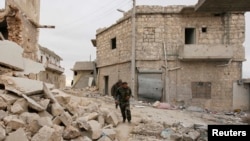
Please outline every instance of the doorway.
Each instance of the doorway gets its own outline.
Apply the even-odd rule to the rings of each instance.
[[[109,85],[108,87],[109,81],[109,76],[104,76],[104,95],[108,95],[109,94],[109,90],[108,92],[109,89]]]

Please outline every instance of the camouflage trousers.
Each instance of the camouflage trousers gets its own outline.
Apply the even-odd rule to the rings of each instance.
[[[129,102],[125,102],[127,103],[121,103],[119,104],[121,112],[123,119],[124,123],[126,119],[129,121],[131,121],[131,115],[130,106]]]

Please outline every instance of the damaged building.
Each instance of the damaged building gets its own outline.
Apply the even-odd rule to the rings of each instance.
[[[245,53],[243,43],[245,39],[245,22],[244,11],[249,9],[229,9],[223,8],[210,10],[205,6],[201,4],[205,0],[201,0],[196,6],[136,6],[135,15],[135,34],[132,35],[133,26],[132,13],[133,9],[125,13],[123,17],[114,24],[109,27],[96,30],[96,39],[91,40],[97,50],[98,86],[101,93],[110,94],[110,87],[119,79],[128,82],[131,87],[133,87],[132,73],[131,69],[135,69],[135,92],[133,95],[140,100],[157,100],[166,101],[175,104],[179,102],[183,102],[187,105],[194,105],[213,110],[229,110],[237,108],[246,110],[249,109],[249,88],[247,93],[243,94],[236,90],[241,86],[242,72],[242,62],[245,61]],[[247,98],[244,102],[234,99],[235,96]],[[135,40],[135,49],[133,53],[131,45],[134,36]],[[135,63],[135,67],[131,64],[134,58]]]
[[[29,0],[21,0],[23,1],[15,0],[5,0],[5,8],[0,10],[0,38],[1,50],[2,58],[1,56],[0,64],[13,70],[22,72],[14,72],[19,74],[19,76],[25,76],[30,79],[44,81],[44,82],[54,84],[56,88],[61,88],[65,87],[65,75],[63,75],[64,69],[60,65],[60,61],[63,59],[49,49],[39,46],[38,42],[39,32],[39,28],[54,28],[54,26],[42,25],[39,24],[40,12],[40,0],[31,1]],[[10,57],[13,57],[16,56],[14,60]],[[3,68],[1,74],[4,74]]]

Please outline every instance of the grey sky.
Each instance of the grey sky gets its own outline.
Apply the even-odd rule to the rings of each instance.
[[[96,59],[95,50],[90,41],[91,39],[95,38],[96,29],[103,27],[108,26],[116,22],[116,20],[122,17],[122,13],[118,12],[117,9],[121,9],[125,11],[129,10],[132,5],[132,0],[41,0],[40,21],[41,24],[50,25],[54,25],[57,27],[54,29],[40,29],[39,43],[43,46],[48,48],[54,51],[64,59],[60,64],[65,68],[65,72],[67,79],[67,83],[69,86],[73,74],[71,69],[76,61],[86,61],[90,60],[90,55],[92,60]],[[140,5],[193,5],[197,3],[197,0],[137,0],[137,4]],[[250,50],[249,48],[250,44],[250,13],[246,13],[246,41],[244,44],[246,48],[246,57],[249,61],[243,64],[243,75],[246,77],[250,77]]]

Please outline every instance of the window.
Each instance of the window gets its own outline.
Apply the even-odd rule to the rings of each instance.
[[[192,82],[191,84],[192,94],[192,98],[198,98],[211,99],[211,82]]]
[[[203,32],[201,33],[206,33],[207,31],[207,27],[202,27],[201,31]]]
[[[112,38],[111,41],[111,49],[116,49],[116,37],[114,38]]]
[[[196,38],[195,33],[195,28],[185,28],[185,44],[195,44],[195,36]]]
[[[46,73],[46,79],[49,79],[48,73]]]
[[[74,71],[74,75],[76,76],[77,75],[77,71]]]

